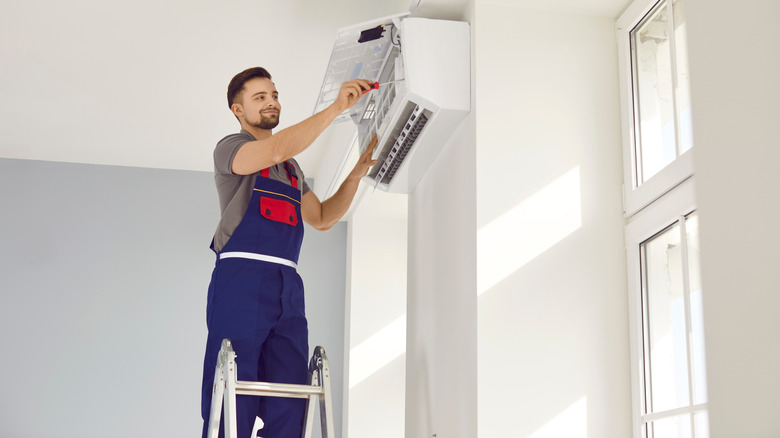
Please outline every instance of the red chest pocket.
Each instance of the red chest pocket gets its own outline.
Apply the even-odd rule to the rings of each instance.
[[[284,223],[292,226],[296,226],[298,222],[298,219],[295,207],[291,202],[273,198],[261,197],[260,200],[260,208],[262,216],[273,221]]]

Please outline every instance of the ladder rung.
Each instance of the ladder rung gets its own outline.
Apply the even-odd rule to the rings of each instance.
[[[309,385],[285,384],[262,382],[236,381],[236,395],[243,395],[270,396],[292,398],[308,398],[313,395],[320,396],[324,395],[322,387]]]

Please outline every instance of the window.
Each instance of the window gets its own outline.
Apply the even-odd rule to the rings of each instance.
[[[626,227],[626,242],[628,263],[632,373],[634,384],[635,438],[708,438],[706,371],[705,366],[702,299],[704,294],[699,274],[698,216],[695,210],[693,180],[689,179],[651,205],[633,218]]]
[[[628,214],[633,214],[688,177],[693,174],[691,113],[686,43],[686,27],[683,11],[683,0],[670,0],[656,1],[636,0],[618,20],[618,36],[621,59],[621,94],[625,122],[623,136],[627,151],[625,155],[625,176],[626,210]]]
[[[658,234],[640,244],[640,268],[642,272],[642,301],[644,328],[644,394],[646,406],[644,421],[649,429],[648,436],[655,436],[654,430],[659,429],[665,431],[660,436],[691,437],[690,427],[695,424],[695,416],[700,412],[705,414],[706,392],[704,361],[704,345],[702,315],[702,293],[699,276],[698,219],[695,213],[689,213]]]
[[[702,299],[703,294],[699,274],[698,216],[696,212],[693,160],[694,144],[692,132],[683,0],[635,0],[618,20],[617,31],[620,54],[624,143],[625,231],[627,254],[634,423],[634,438],[708,438],[708,429]]]

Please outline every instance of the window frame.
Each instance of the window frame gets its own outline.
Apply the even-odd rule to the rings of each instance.
[[[627,8],[616,22],[618,50],[621,112],[622,118],[622,135],[624,170],[623,196],[625,217],[632,216],[693,175],[694,171],[694,147],[681,154],[673,161],[641,184],[637,184],[637,177],[636,118],[637,110],[636,89],[634,85],[634,70],[632,61],[633,55],[631,47],[631,31],[662,2],[671,0],[634,0]],[[674,106],[677,137],[675,147],[679,150],[679,113],[678,115],[676,102]],[[677,59],[673,55],[670,60],[673,70],[673,82],[676,83]]]
[[[645,355],[646,335],[645,331],[646,323],[643,309],[645,304],[645,292],[643,288],[644,271],[642,265],[641,245],[645,242],[672,226],[696,211],[695,192],[695,182],[692,176],[634,216],[625,228],[625,242],[627,259],[628,277],[629,326],[632,391],[633,437],[644,438],[648,436],[643,430],[647,422],[684,414],[692,414],[709,411],[707,401],[695,404],[692,392],[687,406],[660,412],[647,412],[646,385],[647,362]],[[690,332],[690,289],[685,295],[686,307],[686,332]],[[691,391],[690,375],[692,366],[690,339],[686,339],[686,349],[688,357],[689,391]],[[680,232],[685,230],[684,225]]]
[[[691,433],[696,437],[697,413],[708,413],[707,401],[696,403],[691,387],[692,359],[690,289],[685,290],[684,303],[686,315],[686,353],[688,357],[688,367],[690,400],[686,406],[664,411],[648,412],[649,383],[646,356],[646,324],[644,308],[647,302],[643,282],[645,271],[643,264],[642,245],[675,224],[681,224],[681,233],[685,232],[685,219],[697,210],[695,191],[694,162],[695,145],[681,155],[680,118],[677,92],[673,95],[676,159],[649,178],[640,182],[638,175],[642,163],[637,158],[638,115],[638,105],[633,56],[631,32],[664,2],[664,7],[673,8],[673,0],[634,0],[617,20],[616,27],[618,49],[624,177],[623,185],[625,226],[624,233],[627,266],[631,380],[632,396],[633,438],[648,438],[650,422],[688,414],[691,422]],[[673,88],[677,89],[677,61],[674,32],[670,32]],[[686,257],[684,269],[688,270]]]

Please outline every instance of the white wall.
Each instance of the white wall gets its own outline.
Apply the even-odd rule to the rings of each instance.
[[[369,190],[349,221],[348,256],[350,285],[348,299],[349,328],[348,333],[349,378],[347,382],[348,403],[347,436],[356,437],[393,438],[403,436],[405,384],[407,252],[407,196]]]
[[[478,323],[479,436],[625,437],[631,433],[630,382],[628,364],[627,305],[621,196],[622,175],[616,44],[613,19],[513,7],[506,2],[478,1],[475,14],[476,72],[476,207]]]
[[[409,254],[408,269],[407,326],[406,437],[477,437],[477,334],[476,255],[475,115],[473,110],[409,197]],[[471,34],[474,39],[473,5],[472,1],[460,19],[472,23]],[[472,106],[474,93],[474,72],[472,67]]]
[[[295,124],[312,114],[338,28],[407,10],[410,0],[298,0],[278,1],[226,0],[219,2],[179,0],[137,0],[130,2],[115,0],[38,0],[31,2],[3,2],[0,30],[0,157],[189,170],[212,171],[211,153],[215,142],[238,127],[227,105],[225,91],[232,76],[246,68],[260,64],[272,73],[283,107],[280,129]],[[296,158],[312,177],[324,148],[314,146]],[[39,119],[55,113],[42,124]]]
[[[406,397],[406,437],[474,437],[477,433],[477,364],[476,237],[474,233],[476,216],[474,174],[474,118],[472,112],[409,198],[409,259],[408,263]]]
[[[621,193],[622,173],[616,44],[613,19],[519,8],[507,2],[476,1],[469,4],[464,15],[472,27],[472,72],[473,112],[410,197],[406,436],[624,437],[631,433],[630,380],[628,364],[627,305]]]
[[[623,437],[630,433],[630,393],[621,195],[622,175],[614,20],[523,9],[482,0],[470,5],[466,13],[473,31],[473,112],[409,199],[409,333],[407,357],[407,436],[512,436]],[[476,375],[478,388],[470,384]]]
[[[780,148],[776,130],[780,97],[780,59],[777,55],[779,42],[775,22],[780,13],[780,3],[772,0],[750,0],[736,4],[724,1],[686,0],[685,9],[688,25],[694,136],[696,145],[697,200],[699,205],[702,272],[711,436],[715,438],[736,437],[778,437],[780,433],[777,411],[780,404],[780,375],[777,371],[780,360],[780,345],[775,338],[780,331],[780,320],[777,316],[780,300],[777,278],[778,250],[780,246],[780,207],[778,203]]]
[[[6,347],[0,366],[0,373],[4,378],[0,401],[0,436],[51,436],[64,437],[199,436],[201,428],[200,393],[205,338],[205,302],[214,256],[208,248],[219,214],[212,173],[0,159],[0,297],[0,343]],[[339,224],[327,234],[307,229],[299,269],[306,285],[311,347],[322,343],[332,357],[335,408],[340,413],[343,358],[346,224]]]

